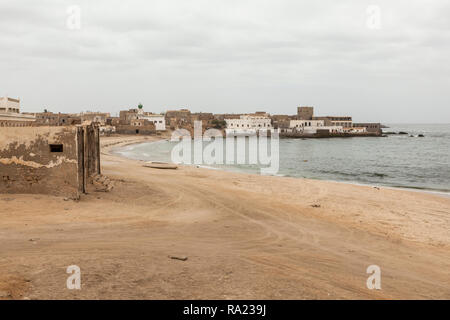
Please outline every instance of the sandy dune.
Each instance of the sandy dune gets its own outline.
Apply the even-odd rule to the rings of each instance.
[[[450,199],[429,194],[309,180],[239,174],[183,166],[177,170],[161,170],[143,167],[142,162],[125,159],[105,153],[107,149],[120,143],[132,143],[143,138],[116,138],[104,138],[103,173],[113,181],[114,189],[110,192],[92,192],[77,201],[42,195],[0,195],[0,299],[109,299],[387,299],[450,299]],[[382,270],[382,290],[369,290],[366,286],[366,267],[377,264]],[[82,290],[66,289],[66,267],[78,264],[82,273]],[[167,256],[186,256],[186,261],[171,259]]]

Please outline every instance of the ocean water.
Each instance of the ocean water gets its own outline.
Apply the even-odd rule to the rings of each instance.
[[[372,185],[429,190],[450,193],[450,124],[428,125],[413,124],[407,125],[397,125],[393,124],[383,131],[406,131],[409,135],[390,135],[386,137],[365,137],[318,139],[281,139],[279,144],[280,156],[280,168],[277,174],[281,176],[297,177],[345,182]],[[178,143],[166,141],[155,142],[129,146],[114,151],[132,159],[170,162],[172,148]],[[260,165],[208,165],[214,168],[233,171],[260,174]],[[423,139],[416,136],[423,133]]]

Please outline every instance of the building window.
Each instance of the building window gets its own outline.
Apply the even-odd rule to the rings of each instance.
[[[63,151],[63,145],[61,144],[50,144],[49,146],[51,154],[52,153],[62,153]]]

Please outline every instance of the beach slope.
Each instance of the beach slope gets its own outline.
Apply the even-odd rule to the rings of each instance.
[[[163,170],[145,167],[143,162],[121,158],[108,152],[111,147],[138,142],[145,138],[114,138],[103,138],[102,170],[114,186],[110,192],[90,192],[78,201],[43,195],[0,195],[0,299],[303,299],[450,299],[450,199],[430,194],[321,181],[242,174],[182,166],[175,170]],[[66,268],[75,264],[81,268],[81,290],[68,290]],[[375,264],[381,268],[381,290],[368,290],[366,268]]]

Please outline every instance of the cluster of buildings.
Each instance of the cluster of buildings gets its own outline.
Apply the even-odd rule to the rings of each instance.
[[[227,134],[247,134],[263,132],[272,132],[277,131],[281,137],[312,137],[367,136],[377,136],[382,134],[381,123],[354,123],[351,116],[315,116],[313,107],[304,106],[306,107],[297,107],[297,115],[270,115],[264,112],[256,112],[255,114],[235,115],[226,115],[224,119],[226,123],[226,130]]]
[[[250,114],[231,114],[191,113],[188,109],[170,110],[161,115],[143,111],[142,104],[135,109],[121,110],[118,117],[113,117],[109,113],[95,112],[83,112],[76,114],[45,112],[35,113],[20,113],[20,99],[4,97],[0,99],[0,193],[47,193],[75,197],[94,186],[103,188],[100,163],[100,135],[105,134],[154,135],[168,130],[183,129],[190,131],[193,137],[195,121],[201,121],[203,130],[214,128],[228,135],[253,135],[278,132],[281,137],[325,137],[381,135],[381,125],[377,123],[355,123],[350,116],[314,116],[314,107],[298,107],[296,115],[271,115],[265,112],[257,112]]]
[[[269,114],[265,112],[257,112],[253,114],[238,115],[240,117],[235,117],[223,118],[226,123],[226,134],[249,134],[263,132],[273,132],[272,120]]]
[[[352,116],[314,116],[314,107],[298,107],[296,115],[290,116],[286,116],[277,120],[275,125],[282,136],[292,137],[299,136],[353,136],[364,135],[362,136],[375,135],[377,136],[382,134],[381,125],[380,123],[359,123],[353,122]]]
[[[123,134],[155,134],[159,131],[166,131],[166,120],[164,115],[156,114],[144,112],[143,107],[121,111],[119,117],[112,117],[110,113],[96,112],[90,112],[90,111],[73,114],[69,113],[55,113],[48,111],[33,113],[20,113],[20,99],[16,99],[8,97],[0,98],[0,126],[8,127],[43,126],[70,126],[94,123],[98,125],[101,134],[110,134],[114,133]]]
[[[354,123],[351,116],[315,116],[313,107],[307,106],[298,107],[295,115],[271,115],[265,112],[257,112],[250,114],[232,114],[192,113],[186,108],[178,110],[169,110],[162,114],[156,114],[144,111],[142,105],[134,109],[121,110],[118,117],[113,117],[109,113],[95,112],[82,112],[77,114],[55,113],[46,111],[39,113],[20,113],[20,100],[3,96],[0,100],[0,126],[68,126],[95,123],[99,126],[100,134],[128,134],[151,135],[168,130],[185,129],[193,133],[195,121],[201,121],[203,131],[212,128],[221,130],[226,134],[241,135],[258,134],[262,132],[278,132],[281,137],[309,137],[378,135],[382,133],[380,123]]]

